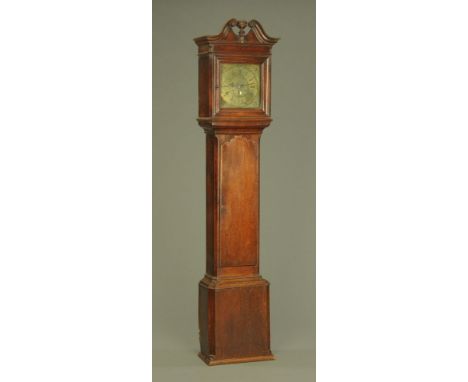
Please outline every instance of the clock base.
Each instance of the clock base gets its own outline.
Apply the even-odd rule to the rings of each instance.
[[[217,279],[207,276],[199,283],[199,322],[201,351],[199,356],[206,364],[212,365],[270,360],[274,359],[270,347],[269,302],[269,282],[259,276],[254,276],[231,279]]]
[[[222,359],[218,359],[214,356],[207,356],[199,352],[198,355],[208,366],[213,366],[225,364],[229,364],[242,363],[251,362],[266,361],[275,360],[274,354],[255,356],[244,357],[232,358]]]

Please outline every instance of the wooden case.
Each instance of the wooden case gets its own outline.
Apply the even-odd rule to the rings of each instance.
[[[269,296],[269,283],[259,275],[259,149],[261,132],[271,123],[270,113],[271,75],[271,49],[278,39],[267,36],[258,20],[248,22],[231,19],[225,25],[220,34],[213,36],[206,36],[194,39],[199,48],[199,124],[206,132],[206,273],[199,285],[199,303],[200,357],[209,365],[274,359],[270,347]],[[220,67],[221,63],[251,63],[260,65],[261,81],[259,108],[234,108],[226,109],[220,107]]]

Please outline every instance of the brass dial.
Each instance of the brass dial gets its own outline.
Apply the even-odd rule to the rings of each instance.
[[[220,108],[256,108],[260,107],[260,65],[254,64],[221,64],[221,76],[220,99]]]

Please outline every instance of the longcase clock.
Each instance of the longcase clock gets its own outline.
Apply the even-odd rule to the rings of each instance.
[[[259,275],[259,146],[261,133],[270,123],[270,98],[271,48],[278,40],[267,35],[257,20],[245,21],[230,19],[218,35],[195,38],[199,59],[199,124],[206,132],[206,273],[199,285],[199,313],[200,357],[209,365],[274,359],[270,348],[269,282]]]

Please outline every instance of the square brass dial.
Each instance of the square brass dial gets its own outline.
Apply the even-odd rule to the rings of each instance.
[[[256,64],[246,64],[222,63],[220,67],[220,108],[260,108],[260,90],[261,88],[260,65]]]

